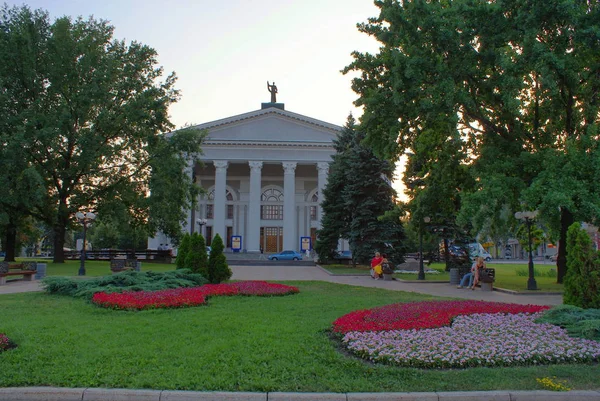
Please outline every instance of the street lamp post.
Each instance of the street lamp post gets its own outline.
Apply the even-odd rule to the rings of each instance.
[[[532,242],[531,227],[536,216],[537,216],[538,212],[537,210],[533,211],[516,212],[514,216],[518,219],[522,220],[526,224],[528,231],[529,257],[529,263],[528,267],[529,271],[529,276],[527,284],[527,290],[537,290],[537,284],[534,275],[534,268],[532,252]]]
[[[200,233],[204,238],[204,235],[205,237],[203,228],[207,223],[207,219],[201,218],[197,220],[197,222],[200,226]]]
[[[83,212],[77,212],[75,216],[80,224],[82,224],[83,228],[83,242],[82,246],[80,262],[80,266],[78,274],[80,276],[84,276],[86,273],[85,267],[86,251],[86,236],[87,228],[92,221],[96,218],[95,214],[91,212],[81,213]]]
[[[425,280],[424,266],[423,259],[423,228],[421,223],[419,232],[420,236],[419,251],[419,265],[418,280]],[[423,218],[423,222],[427,224],[431,221],[430,217],[427,216]]]

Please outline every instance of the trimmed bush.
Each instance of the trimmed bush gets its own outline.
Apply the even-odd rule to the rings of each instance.
[[[162,273],[150,272],[145,272],[127,271],[112,275],[85,280],[79,280],[62,277],[47,277],[42,280],[42,285],[45,291],[51,294],[64,295],[81,298],[91,299],[94,294],[98,292],[104,292],[108,293],[130,291],[154,291],[184,287],[194,287],[203,285],[208,282],[202,275],[193,273],[188,269],[180,269]]]
[[[185,262],[186,264],[186,257],[189,252],[190,248],[190,244],[191,238],[189,233],[186,233],[183,237],[178,249],[176,260],[177,269],[182,269],[186,267]]]
[[[210,283],[217,284],[227,280],[232,276],[232,272],[227,263],[226,257],[223,252],[224,248],[224,244],[219,234],[216,234],[212,242],[212,247],[208,263],[208,278]]]
[[[592,340],[600,341],[600,309],[585,309],[571,305],[558,305],[544,312],[541,317],[536,320],[536,323],[548,323],[559,326],[566,329],[569,334],[574,337],[584,338]]]
[[[193,233],[191,236],[190,245],[189,251],[186,257],[185,263],[187,268],[189,268],[194,273],[202,274],[204,277],[208,278],[208,260],[205,241],[203,236],[197,233]]]
[[[575,223],[569,227],[567,234],[567,270],[564,281],[564,286],[563,303],[578,306],[584,308],[600,308],[600,254],[593,249],[592,242],[587,233],[581,229],[579,223]]]

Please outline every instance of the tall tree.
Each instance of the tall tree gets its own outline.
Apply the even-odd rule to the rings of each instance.
[[[342,134],[335,143],[336,151],[331,168],[333,173],[329,178],[325,193],[323,228],[319,233],[327,233],[327,245],[323,249],[332,253],[332,247],[339,238],[347,239],[353,254],[353,261],[367,262],[376,250],[383,251],[388,248],[394,255],[395,261],[400,263],[403,251],[401,243],[404,236],[398,213],[395,220],[382,217],[397,208],[393,201],[395,192],[391,185],[394,165],[375,156],[371,149],[363,144],[364,135],[355,129],[355,120],[350,116]],[[317,240],[317,252],[321,251],[321,244]]]
[[[185,130],[166,136],[162,134],[173,128],[168,117],[168,107],[180,97],[174,85],[176,79],[173,72],[162,82],[163,70],[156,66],[156,51],[135,41],[129,44],[113,39],[114,28],[105,21],[61,18],[50,24],[45,15],[45,24],[40,24],[40,43],[32,54],[20,55],[20,46],[12,49],[19,55],[13,69],[6,72],[10,79],[14,75],[36,90],[32,99],[19,100],[27,103],[15,118],[20,127],[9,139],[19,144],[44,181],[50,207],[42,208],[35,216],[54,226],[54,262],[64,261],[63,246],[67,227],[72,223],[74,212],[84,209],[100,209],[103,203],[115,199],[128,205],[132,220],[141,224],[149,219],[148,211],[152,202],[150,190],[158,192],[158,188],[149,186],[148,181],[155,183],[161,180],[150,179],[153,168],[159,169],[164,160],[172,160],[200,152],[202,134],[193,130]],[[172,185],[179,185],[185,195],[172,198],[171,210],[180,209],[191,199],[195,187],[185,174],[172,170],[161,176],[162,184],[168,176]],[[28,9],[24,7],[6,14],[5,33],[9,38],[24,24],[29,23],[25,15]],[[153,228],[174,227],[172,220],[182,216],[163,213],[160,219],[153,221]],[[35,69],[35,75],[21,73]]]
[[[354,53],[355,61],[345,69],[360,71],[361,76],[353,80],[353,88],[360,96],[356,103],[366,109],[360,123],[373,147],[388,157],[394,157],[410,147],[425,125],[437,116],[457,116],[457,130],[466,136],[476,185],[473,197],[465,197],[465,204],[477,214],[486,213],[488,218],[500,218],[508,207],[512,213],[523,208],[539,208],[545,221],[558,221],[556,228],[560,233],[558,281],[562,282],[566,267],[566,228],[575,220],[597,221],[600,201],[600,184],[596,178],[600,172],[598,161],[598,89],[600,85],[600,3],[575,0],[521,0],[432,2],[383,0],[375,3],[381,10],[380,15],[359,26],[359,30],[375,37],[382,45],[377,55]],[[573,170],[578,161],[584,170]],[[491,212],[489,204],[497,205]]]

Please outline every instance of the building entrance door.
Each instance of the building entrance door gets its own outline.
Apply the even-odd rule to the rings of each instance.
[[[274,253],[282,251],[283,237],[283,227],[261,227],[260,241],[261,247],[265,253]]]

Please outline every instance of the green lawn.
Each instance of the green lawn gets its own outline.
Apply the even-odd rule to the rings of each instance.
[[[528,275],[524,276],[517,275],[517,271],[528,271],[528,264],[500,264],[488,263],[487,266],[496,270],[496,280],[493,286],[510,290],[527,292],[527,287]],[[546,264],[540,263],[534,265],[535,270],[541,274],[535,277],[538,289],[545,292],[563,292],[563,284],[556,284],[556,277],[550,277],[546,275],[550,269],[556,269],[555,264]],[[347,275],[369,275],[370,267],[363,265],[357,265],[356,269],[351,266],[332,264],[333,265],[322,265],[322,267],[334,274]],[[442,263],[434,263],[426,267],[426,269],[438,270],[439,274],[425,274],[425,281],[443,281],[450,282],[449,273],[445,271],[445,265]],[[396,273],[393,277],[403,280],[417,280],[417,274],[400,274]]]
[[[566,380],[568,386],[577,389],[599,389],[600,365],[566,365],[502,368],[476,368],[461,370],[424,370],[372,364],[344,354],[329,337],[327,331],[335,319],[351,311],[392,303],[433,299],[425,295],[321,282],[285,282],[299,287],[300,294],[284,297],[215,297],[205,306],[195,308],[130,312],[101,309],[83,300],[37,293],[0,295],[0,332],[6,333],[20,347],[0,354],[0,387],[21,386],[50,386],[238,391],[359,392],[509,390],[528,390],[543,389],[535,378],[552,377]]]
[[[47,270],[46,275],[51,276],[77,276],[81,262],[77,260],[68,260],[63,263],[53,263],[52,260],[43,260],[34,258],[30,259],[26,258],[18,258],[17,261],[34,260],[38,262],[47,264]],[[86,276],[95,277],[111,274],[109,261],[99,261],[89,260],[85,262]],[[161,272],[175,269],[175,264],[155,263],[147,263],[142,260],[142,271],[152,271]]]

